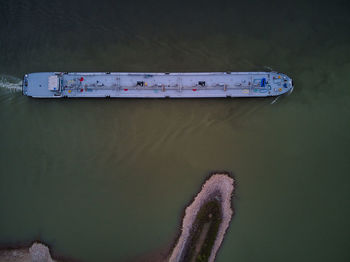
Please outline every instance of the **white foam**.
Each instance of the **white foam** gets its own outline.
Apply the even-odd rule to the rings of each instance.
[[[292,86],[292,87],[288,93],[287,94],[288,97],[293,91],[294,90],[294,86]]]
[[[276,103],[279,98],[279,96],[278,96],[269,104],[273,105],[272,104]]]
[[[264,68],[271,72],[273,72],[274,71],[272,67],[268,66],[264,66]]]
[[[9,90],[18,92],[22,91],[22,80],[21,80],[18,78],[10,76],[1,76],[0,74],[0,88],[4,88]]]

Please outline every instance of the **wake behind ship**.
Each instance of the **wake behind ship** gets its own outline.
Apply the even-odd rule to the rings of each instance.
[[[35,98],[90,98],[94,97],[107,98],[111,97],[120,98],[190,98],[247,97],[259,97],[278,96],[292,91],[293,87],[293,83],[292,79],[283,73],[273,72],[220,72],[198,73],[147,73],[97,72],[86,73],[72,72],[38,72],[38,73],[25,74],[23,84],[23,94]]]

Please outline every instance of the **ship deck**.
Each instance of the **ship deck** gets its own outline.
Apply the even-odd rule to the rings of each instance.
[[[293,88],[291,79],[287,76],[283,74],[275,72],[251,72],[227,73],[223,72],[213,73],[98,73],[57,73],[49,72],[47,73],[34,73],[26,75],[23,93],[28,96],[37,97],[104,97],[137,98],[162,98],[166,97],[177,98],[218,97],[251,97],[274,96],[280,95],[289,91]]]

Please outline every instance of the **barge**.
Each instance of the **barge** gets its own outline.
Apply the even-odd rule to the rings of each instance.
[[[25,74],[22,87],[23,94],[30,97],[39,98],[209,98],[232,97],[258,97],[279,96],[293,91],[293,83],[292,79],[283,73],[273,72],[224,72],[190,73],[169,73],[105,72],[38,72],[38,73]]]

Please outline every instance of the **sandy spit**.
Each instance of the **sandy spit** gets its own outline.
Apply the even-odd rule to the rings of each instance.
[[[185,213],[182,224],[182,231],[177,243],[172,252],[169,259],[169,262],[179,262],[182,256],[184,250],[189,239],[192,226],[198,212],[203,204],[205,204],[212,195],[218,193],[221,195],[222,222],[220,225],[216,239],[210,256],[208,262],[214,262],[216,254],[219,249],[222,242],[224,238],[225,233],[228,227],[233,214],[231,207],[231,198],[233,193],[234,187],[234,180],[229,176],[225,174],[213,174],[204,184],[201,190],[195,198],[193,202],[186,208]]]

